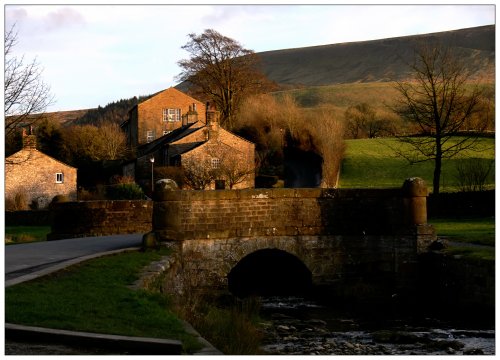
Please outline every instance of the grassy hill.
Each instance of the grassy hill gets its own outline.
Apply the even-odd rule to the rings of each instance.
[[[385,139],[368,139],[346,140],[347,146],[345,158],[342,165],[340,179],[340,187],[353,188],[401,187],[405,179],[411,177],[420,177],[424,179],[431,190],[434,165],[433,162],[428,162],[411,165],[404,159],[396,156],[393,148],[400,146],[395,138]],[[474,159],[478,162],[487,164],[495,159],[495,140],[490,138],[483,138],[480,142],[479,151],[466,151],[459,157],[455,159],[447,159],[443,160],[441,191],[458,191],[456,176],[457,172],[456,167],[458,162],[464,159]],[[493,188],[495,183],[495,169],[494,164],[488,177],[487,184]]]
[[[293,85],[314,86],[349,83],[370,82],[382,82],[400,80],[408,78],[408,64],[414,59],[414,49],[420,44],[438,42],[460,51],[460,56],[466,63],[473,76],[492,82],[495,74],[495,25],[486,26],[429,34],[394,38],[370,41],[346,43],[263,52],[257,53],[261,57],[263,72],[272,80],[281,85]]]

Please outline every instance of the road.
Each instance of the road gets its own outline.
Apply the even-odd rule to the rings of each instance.
[[[128,234],[124,235],[116,235],[97,237],[90,237],[71,239],[40,242],[5,246],[5,274],[6,286],[16,280],[31,274],[34,277],[52,267],[69,262],[77,262],[81,258],[86,258],[96,254],[100,253],[141,246],[142,238],[143,234]]]

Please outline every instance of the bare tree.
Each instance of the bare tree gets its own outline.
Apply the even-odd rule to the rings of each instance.
[[[264,75],[258,70],[258,56],[251,50],[245,49],[236,41],[223,35],[210,28],[199,35],[193,33],[189,34],[190,41],[186,44],[182,48],[190,53],[191,58],[177,62],[183,70],[178,77],[180,81],[187,81],[193,85],[213,102],[221,114],[221,125],[229,129],[233,127],[234,117],[240,105],[242,98],[247,94],[261,90],[266,82]]]
[[[102,151],[102,157],[107,160],[117,160],[122,159],[126,157],[128,151],[127,146],[127,142],[125,133],[121,130],[119,125],[116,123],[105,122],[98,125],[100,134],[103,139],[102,144],[103,144]]]
[[[182,165],[184,176],[184,183],[190,188],[196,190],[203,190],[208,189],[210,185],[216,178],[216,173],[211,161],[210,157],[190,157],[182,160]]]
[[[398,103],[393,110],[404,120],[417,126],[421,136],[406,137],[399,137],[400,141],[410,146],[411,151],[400,150],[399,154],[411,162],[434,161],[433,188],[433,193],[438,195],[440,187],[441,168],[443,159],[450,158],[467,149],[471,149],[475,146],[477,138],[474,134],[462,137],[455,137],[463,128],[469,118],[476,112],[481,92],[478,85],[470,82],[468,70],[460,60],[459,54],[452,53],[450,49],[439,46],[426,46],[417,50],[414,63],[410,66],[413,77],[412,81],[398,82],[396,88],[399,93]]]
[[[5,135],[6,137],[14,133],[19,126],[29,126],[34,124],[41,119],[48,106],[53,103],[53,97],[50,92],[50,88],[42,79],[42,74],[43,70],[35,58],[32,62],[25,62],[24,55],[20,58],[12,55],[13,49],[17,43],[17,36],[14,25],[5,35],[4,51],[5,61],[4,97],[5,115]]]
[[[373,107],[366,103],[361,103],[354,106],[351,106],[345,111],[344,116],[346,120],[347,134],[354,139],[366,137],[371,138],[377,137],[387,131],[389,125],[387,121],[379,117]]]
[[[242,152],[221,143],[212,147],[208,152],[217,165],[214,169],[214,173],[215,177],[226,181],[229,188],[232,189],[236,185],[243,182],[248,179],[250,175],[255,173],[255,165],[249,161],[249,158]]]
[[[63,152],[68,161],[74,165],[80,165],[86,163],[96,162],[106,160],[116,160],[125,158],[127,152],[126,139],[126,135],[122,132],[117,124],[105,123],[98,127],[93,125],[77,125],[64,129],[63,135],[64,147]]]

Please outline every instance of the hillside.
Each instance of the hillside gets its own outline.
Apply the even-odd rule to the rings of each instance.
[[[413,60],[415,47],[421,43],[439,42],[462,51],[464,60],[474,76],[489,82],[494,82],[495,64],[495,25],[487,26],[437,33],[370,41],[347,43],[272,51],[257,53],[261,58],[263,71],[270,79],[281,85],[292,85],[313,86],[349,83],[393,81],[408,78],[408,64]]]
[[[72,125],[79,119],[86,115],[88,112],[94,110],[92,109],[85,109],[83,110],[74,110],[66,111],[52,112],[46,113],[47,116],[53,120],[54,120],[60,123],[61,125],[66,126]]]
[[[492,84],[495,78],[495,25],[485,26],[438,33],[360,42],[347,43],[270,51],[258,53],[261,57],[263,70],[266,75],[285,89],[303,89],[297,95],[302,106],[313,107],[323,103],[330,103],[342,109],[346,106],[362,102],[377,102],[381,99],[377,96],[367,96],[365,87],[348,87],[349,91],[340,84],[375,84],[369,88],[370,94],[379,94],[385,102],[394,90],[385,83],[391,81],[405,79],[408,74],[408,64],[413,59],[414,49],[417,44],[424,42],[438,41],[461,50],[465,61],[475,77]],[[94,109],[54,113],[50,113],[66,124],[85,123],[96,123],[104,119],[118,122],[126,118],[129,108],[138,102],[136,98],[122,100]],[[187,91],[186,83],[181,83],[175,87],[182,91]],[[342,86],[339,88],[319,89],[326,85]],[[334,101],[331,97],[336,94]]]

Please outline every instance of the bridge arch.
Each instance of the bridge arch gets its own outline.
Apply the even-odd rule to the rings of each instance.
[[[228,290],[235,295],[241,297],[246,297],[252,295],[298,295],[308,293],[312,286],[312,273],[299,258],[283,250],[266,248],[254,252],[242,258],[231,270],[227,275],[228,283]]]

